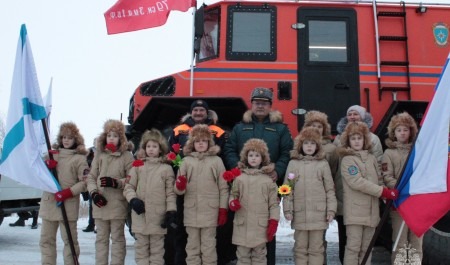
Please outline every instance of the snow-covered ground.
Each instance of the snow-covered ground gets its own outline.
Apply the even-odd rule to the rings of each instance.
[[[17,219],[16,215],[10,217],[6,217],[0,227],[0,265],[34,265],[40,263],[40,254],[39,243],[41,219],[38,220],[39,225],[38,229],[31,229],[31,219],[28,220],[25,227],[10,227],[8,223],[14,223]],[[86,227],[88,222],[87,213],[87,203],[83,201],[80,211],[80,217],[77,227],[78,233],[78,239],[80,246],[80,255],[79,262],[84,265],[91,264],[95,264],[95,233],[86,233],[81,230]],[[278,242],[293,243],[293,231],[290,227],[290,223],[282,217],[280,221],[276,237]],[[125,233],[127,242],[126,246],[127,252],[125,264],[135,264],[134,259],[134,239],[129,235],[127,227]],[[338,242],[337,229],[337,224],[333,222],[327,232],[327,242]],[[58,264],[63,264],[62,255],[62,249],[63,243],[58,234]]]

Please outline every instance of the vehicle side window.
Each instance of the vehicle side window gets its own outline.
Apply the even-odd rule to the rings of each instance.
[[[201,38],[200,44],[199,61],[203,61],[214,58],[218,57],[219,48],[220,24],[219,25],[220,17],[220,10],[216,8],[211,10],[205,11],[204,20],[204,32]]]
[[[226,60],[236,60],[240,61],[244,60],[261,61],[276,61],[276,7],[267,5],[259,7],[253,6],[233,5],[228,7],[227,28]]]

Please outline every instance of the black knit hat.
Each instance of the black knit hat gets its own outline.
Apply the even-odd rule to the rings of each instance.
[[[209,107],[206,101],[200,99],[193,101],[190,107],[190,112],[192,112],[192,110],[196,107],[202,107],[206,109],[207,112],[209,109]]]

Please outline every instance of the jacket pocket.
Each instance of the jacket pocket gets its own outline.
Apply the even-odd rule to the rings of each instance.
[[[244,224],[244,218],[240,216],[236,215],[233,221],[234,224],[239,226]]]
[[[268,226],[268,219],[260,218],[258,220],[258,225],[262,227],[267,228]]]
[[[195,204],[195,199],[191,198],[185,198],[184,207],[187,208],[191,208],[195,207],[196,203]]]
[[[361,199],[363,200],[353,200],[352,202],[351,213],[352,211],[352,216],[363,217],[370,217],[371,208],[370,203],[365,199]]]
[[[208,205],[212,208],[214,209],[218,209],[219,207],[219,201],[217,200],[212,200],[214,201],[209,201]]]

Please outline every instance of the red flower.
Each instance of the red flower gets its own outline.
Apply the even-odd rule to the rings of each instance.
[[[230,181],[234,180],[235,176],[234,175],[231,171],[226,171],[223,174],[223,178],[228,182],[232,182]]]
[[[230,170],[233,174],[235,178],[240,175],[241,175],[241,171],[237,168],[234,168]]]
[[[115,145],[111,144],[106,144],[105,149],[105,150],[109,150],[113,153],[116,152],[117,149]]]
[[[144,162],[142,160],[138,159],[134,161],[132,165],[134,167],[139,167],[144,165]]]
[[[173,152],[169,152],[167,155],[167,159],[171,161],[174,161],[176,158],[176,154]]]
[[[181,145],[177,143],[178,144],[173,144],[172,147],[173,151],[177,154],[179,153],[181,146]]]

